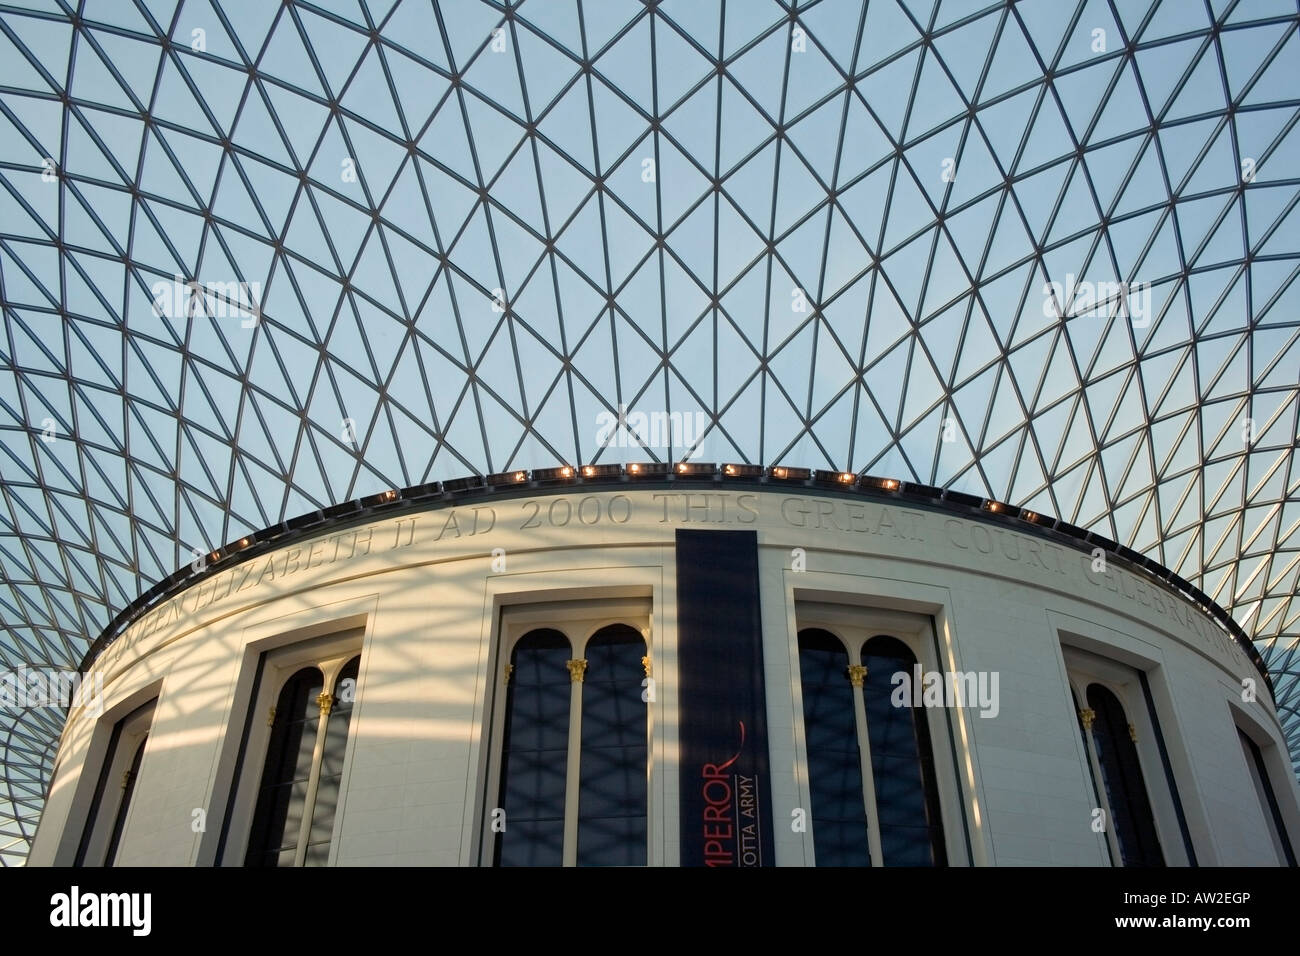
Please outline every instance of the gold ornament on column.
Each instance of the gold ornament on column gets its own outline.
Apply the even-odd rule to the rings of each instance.
[[[643,656],[641,659],[645,677],[651,677],[651,658],[648,656]]]
[[[588,662],[584,659],[572,659],[565,662],[570,674],[571,682],[578,683],[583,682],[585,672]]]
[[[855,688],[860,688],[864,686],[864,681],[868,673],[868,669],[865,665],[857,664],[850,664],[847,668],[849,678],[851,685]]]
[[[323,691],[316,699],[322,716],[327,716],[330,712],[332,705],[333,696],[327,691]]]
[[[1095,711],[1091,709],[1083,709],[1079,711],[1079,715],[1085,729],[1090,730],[1093,724],[1095,717]]]

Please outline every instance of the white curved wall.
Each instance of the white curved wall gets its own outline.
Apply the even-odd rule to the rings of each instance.
[[[206,577],[134,623],[95,663],[107,698],[102,718],[74,710],[61,741],[54,779],[29,864],[72,863],[113,722],[156,695],[158,703],[116,862],[123,865],[205,865],[214,861],[259,654],[299,639],[359,628],[364,650],[331,858],[333,864],[475,864],[483,796],[485,708],[490,707],[488,666],[502,606],[577,598],[649,599],[650,646],[658,688],[652,721],[650,863],[677,863],[678,815],[675,735],[675,529],[753,529],[758,533],[774,828],[779,865],[812,864],[813,838],[788,827],[791,809],[808,806],[795,632],[814,616],[904,614],[934,621],[926,669],[998,672],[998,715],[983,719],[974,706],[943,713],[952,741],[941,777],[952,864],[1109,865],[1105,839],[1089,827],[1095,800],[1069,689],[1070,660],[1102,659],[1146,673],[1194,853],[1200,865],[1276,863],[1277,855],[1235,731],[1239,724],[1260,741],[1289,832],[1300,833],[1297,793],[1276,716],[1263,688],[1256,703],[1243,703],[1242,682],[1258,673],[1229,636],[1171,591],[1117,567],[1095,573],[1089,555],[1018,531],[943,512],[857,498],[682,484],[670,490],[570,491],[511,498],[497,496],[321,535]],[[1151,723],[1127,703],[1168,862],[1186,861]],[[199,809],[207,813],[204,833],[193,827]]]

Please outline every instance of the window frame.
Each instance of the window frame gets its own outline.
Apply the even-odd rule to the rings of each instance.
[[[315,667],[322,672],[324,692],[331,695],[331,704],[337,696],[337,678],[352,658],[363,658],[364,626],[356,626],[327,636],[306,639],[264,651],[259,658],[260,679],[256,695],[251,699],[245,712],[249,725],[240,772],[232,787],[228,837],[218,865],[245,866],[262,779],[265,770],[274,716],[272,711],[286,682],[302,668]],[[307,803],[314,810],[314,802],[319,783],[324,735],[322,726],[318,725]],[[346,789],[356,736],[354,723],[357,717],[355,708],[350,719],[342,776],[341,793]],[[298,837],[295,866],[302,866],[311,829],[309,814],[304,816]],[[330,864],[335,860],[342,815],[336,811],[330,843]],[[359,662],[357,697],[365,672],[363,659]],[[329,722],[326,714],[321,724]]]
[[[1092,797],[1105,812],[1106,826],[1102,835],[1111,867],[1124,867],[1123,857],[1112,822],[1115,817],[1107,795],[1090,721],[1084,719],[1083,712],[1089,710],[1087,688],[1096,683],[1113,694],[1121,705],[1133,736],[1140,771],[1165,867],[1188,865],[1181,829],[1178,825],[1166,774],[1140,680],[1140,672],[1136,667],[1069,644],[1061,646],[1076,727],[1081,726]]]
[[[148,752],[148,742],[159,699],[157,695],[112,722],[109,739],[73,865],[113,867],[122,848],[121,839],[129,826],[131,812],[135,803],[136,783],[143,773]],[[142,745],[144,750],[130,787],[130,801],[123,806],[128,789],[127,776]],[[118,839],[113,847],[115,832]]]
[[[798,658],[798,635],[805,630],[821,629],[835,636],[846,646],[849,667],[862,665],[862,650],[868,640],[879,635],[895,638],[910,650],[925,673],[944,669],[937,656],[934,622],[929,615],[851,604],[844,604],[800,599],[795,601],[792,666],[797,761],[804,769],[809,766],[804,721],[803,680]],[[921,707],[921,715],[929,734],[932,762],[947,866],[963,865],[968,859],[963,808],[964,795],[955,768],[956,758],[947,708]],[[889,865],[883,859],[876,805],[876,789],[871,764],[870,737],[864,711],[857,719],[871,862],[872,867]],[[804,836],[806,857],[816,866],[812,819],[809,812]],[[804,770],[804,779],[811,799],[811,781]],[[855,706],[861,695],[855,694]]]
[[[1278,856],[1277,865],[1283,867],[1295,867],[1300,854],[1300,817],[1300,813],[1295,812],[1293,803],[1287,799],[1291,782],[1289,758],[1263,726],[1234,701],[1229,701],[1228,711],[1235,730],[1240,737],[1254,745],[1254,751],[1248,754],[1243,746],[1242,759],[1251,778],[1268,834]]]
[[[479,866],[494,866],[497,833],[493,829],[493,810],[498,809],[506,716],[508,670],[516,644],[535,630],[548,629],[561,633],[569,642],[572,661],[586,661],[585,650],[592,637],[610,625],[625,625],[640,633],[646,645],[646,677],[653,679],[654,697],[646,703],[647,865],[654,860],[657,770],[654,750],[657,710],[661,699],[654,668],[656,649],[651,627],[653,608],[649,597],[573,599],[501,606],[497,619],[494,662],[489,671],[491,692],[488,706],[487,761],[480,792],[482,802],[476,859]],[[566,777],[563,867],[577,866],[578,818],[582,744],[580,692],[571,690]],[[571,681],[571,688],[582,683]]]

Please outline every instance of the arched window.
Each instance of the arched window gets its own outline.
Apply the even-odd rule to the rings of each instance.
[[[591,637],[584,650],[587,662],[581,690],[581,743],[577,851],[577,865],[645,865],[647,858],[647,702],[642,699],[646,643],[639,631],[623,623],[604,628]]]
[[[570,643],[562,632],[541,628],[524,635],[514,647],[510,661],[500,777],[500,795],[497,809],[505,811],[496,845],[496,866],[558,866],[563,862],[570,699]]]
[[[870,866],[871,860],[853,687],[849,678],[849,657],[841,640],[823,629],[808,629],[798,633],[799,656],[804,718],[804,729],[811,794],[811,815],[816,861],[819,866]]]
[[[1090,711],[1083,718],[1090,731],[1111,817],[1111,824],[1124,866],[1164,866],[1164,859],[1134,739],[1134,732],[1117,697],[1102,684],[1092,683],[1085,691]]]
[[[896,707],[892,700],[896,685],[892,676],[902,671],[912,677],[917,658],[906,644],[896,638],[880,635],[868,640],[861,651],[865,669],[864,696],[876,809],[884,865],[925,866],[947,865],[932,748],[924,709],[908,706]]]
[[[271,730],[244,863],[250,866],[324,866],[328,861],[360,660],[355,656],[337,670],[340,660],[336,658],[333,665],[302,667],[289,676],[282,686],[271,716]]]
[[[297,670],[282,686],[275,708],[271,735],[258,794],[258,798],[246,860],[248,866],[294,866],[310,780],[320,712],[318,698],[323,692],[324,682],[322,672],[314,666]]]
[[[627,623],[603,624],[611,618],[578,608],[570,618],[547,608],[508,612],[502,619],[509,659],[504,672],[505,693],[498,697],[499,759],[495,773],[495,801],[485,805],[484,821],[494,866],[646,865],[649,855],[649,711],[654,699],[645,632]],[[544,624],[562,619],[565,631]]]

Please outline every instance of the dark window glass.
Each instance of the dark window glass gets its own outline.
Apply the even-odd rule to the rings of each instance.
[[[889,866],[946,866],[946,856],[931,743],[924,708],[895,707],[890,699],[897,685],[892,679],[895,673],[906,672],[911,680],[916,659],[910,649],[895,637],[875,636],[864,645],[862,657],[868,672],[863,685],[883,864]]]
[[[115,819],[110,841],[106,855],[105,865],[110,866],[114,865],[118,848],[134,791],[147,738],[147,734],[139,743],[134,754],[123,785],[123,791]]]
[[[1123,707],[1113,693],[1099,684],[1091,684],[1087,690],[1088,705],[1095,715],[1091,730],[1103,784],[1111,811],[1112,823],[1124,866],[1164,866],[1164,860],[1155,827],[1154,818],[1135,746],[1131,736]]]
[[[496,866],[562,865],[571,678],[566,663],[572,653],[567,638],[558,631],[542,629],[526,634],[516,645],[511,657],[512,671],[507,694],[499,805],[505,812],[505,830],[497,835]]]
[[[245,862],[248,866],[293,866],[301,826],[320,713],[317,699],[323,690],[323,676],[316,667],[300,669],[286,681],[279,695]]]
[[[328,719],[319,778],[305,860],[306,866],[325,866],[328,861],[350,724],[359,670],[359,656],[348,662],[337,677],[331,709]]]
[[[582,692],[580,777],[577,846],[577,865],[612,865],[639,866],[647,863],[647,702],[642,700],[646,646],[640,633],[628,625],[614,625],[603,629],[588,641],[585,652],[587,665]]]
[[[1087,731],[1084,725],[1082,710],[1072,687],[1071,689],[1071,699],[1074,705],[1076,714],[1076,720],[1084,750],[1084,756],[1088,769],[1088,773],[1095,805],[1100,808],[1100,791],[1092,761],[1088,755],[1088,746],[1086,737]],[[1107,853],[1112,866],[1116,865],[1110,840],[1106,840]]]
[[[847,674],[848,654],[839,639],[825,630],[811,629],[799,633],[799,659],[803,702],[805,739],[811,795],[811,817],[817,866],[870,866],[867,824],[853,690]]]

